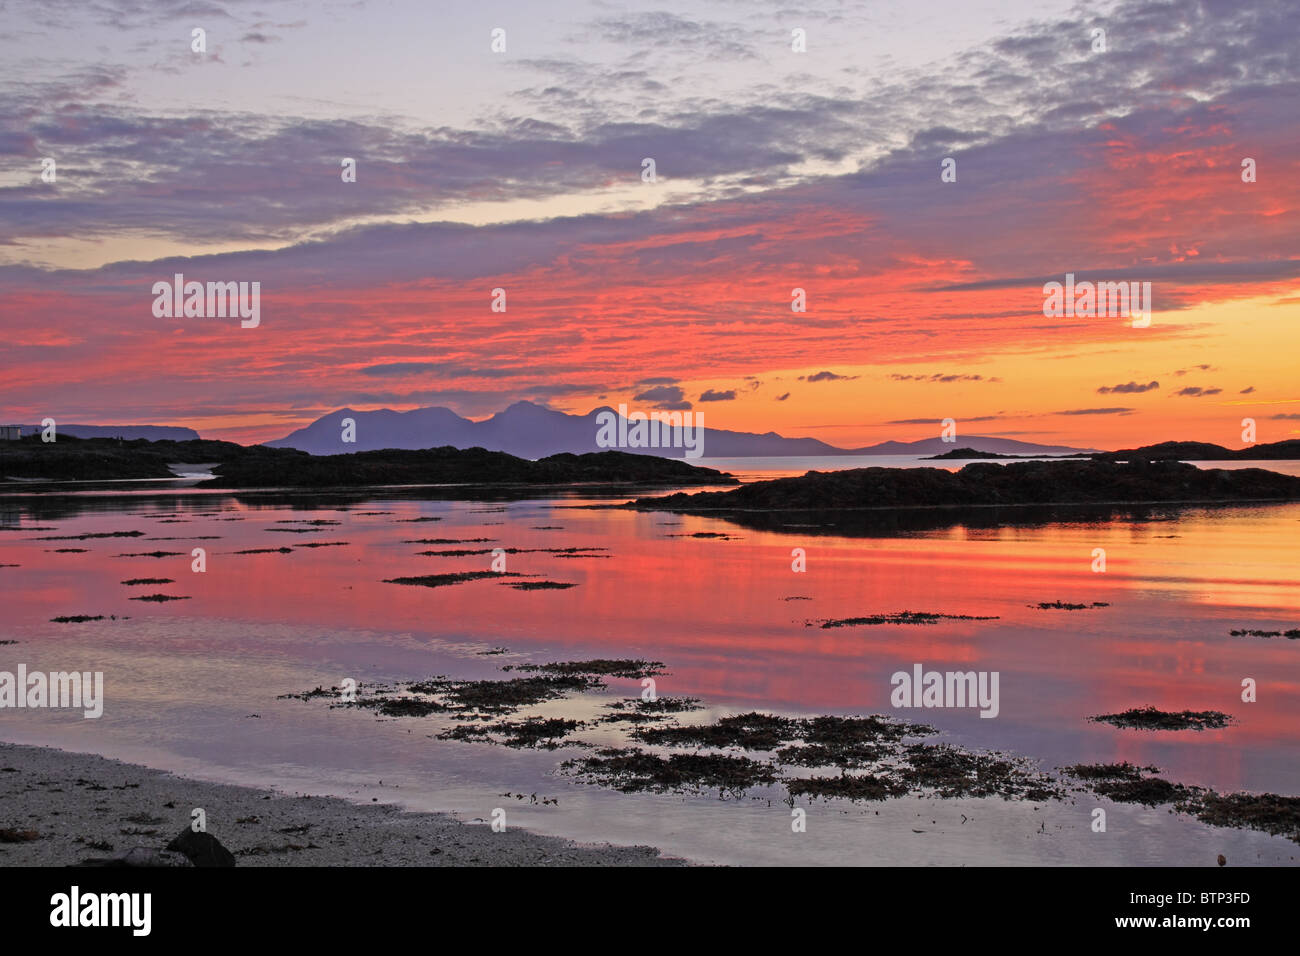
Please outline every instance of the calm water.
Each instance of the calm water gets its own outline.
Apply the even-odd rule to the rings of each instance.
[[[791,714],[891,712],[889,676],[920,661],[929,669],[999,671],[1002,713],[991,721],[970,710],[899,710],[897,715],[934,724],[955,744],[1033,756],[1045,769],[1080,762],[1125,760],[1159,766],[1169,779],[1221,789],[1300,794],[1300,641],[1229,637],[1230,629],[1300,627],[1300,504],[1190,510],[1152,520],[1059,523],[996,529],[951,528],[883,538],[804,537],[739,528],[719,519],[576,507],[592,501],[573,497],[508,502],[434,501],[381,492],[348,500],[122,489],[113,492],[0,500],[0,565],[4,607],[0,670],[103,670],[108,701],[98,722],[58,711],[0,711],[0,738],[94,752],[210,778],[450,811],[474,821],[505,805],[511,823],[582,840],[653,844],[674,855],[726,863],[1206,863],[1221,851],[1235,862],[1292,862],[1296,846],[1278,837],[1210,828],[1167,813],[1080,796],[1075,804],[907,798],[876,805],[821,801],[808,806],[808,833],[792,834],[780,789],[737,801],[698,796],[624,795],[576,783],[555,770],[576,749],[536,752],[432,739],[440,725],[275,698],[353,677],[361,681],[500,676],[501,664],[596,657],[643,657],[667,663],[658,693],[701,697],[709,707],[694,720],[752,708]],[[392,576],[488,569],[490,556],[428,557],[416,551],[459,547],[405,543],[416,538],[491,538],[477,547],[600,547],[610,558],[568,559],[546,554],[511,554],[508,569],[578,584],[569,590],[519,592],[490,579],[435,590],[384,584]],[[1238,721],[1225,731],[1151,734],[1088,723],[1089,716],[1148,704],[1164,709],[1223,710]],[[808,621],[906,610],[997,616],[996,620],[823,630]],[[636,682],[612,681],[608,691],[524,711],[595,717],[610,700],[639,693]],[[52,541],[47,536],[139,529],[142,537]],[[1028,607],[1053,600],[1111,606],[1072,612]],[[501,796],[508,792],[559,798],[559,806],[535,807]],[[119,619],[56,625],[51,616],[113,614]],[[172,577],[176,583],[135,589],[119,582],[136,577]],[[128,599],[155,591],[191,598],[162,605]],[[1090,832],[1090,810],[1108,807],[1109,833]],[[190,571],[190,548],[208,548],[207,573]],[[1244,677],[1259,681],[1258,703],[1239,700]],[[807,573],[791,572],[791,551],[807,549]],[[1093,548],[1107,550],[1107,573],[1091,572]],[[617,741],[614,730],[581,733],[589,742]],[[234,550],[291,547],[291,553],[235,555]],[[183,552],[168,558],[117,556],[153,550]],[[727,532],[731,540],[683,537],[697,532]]]

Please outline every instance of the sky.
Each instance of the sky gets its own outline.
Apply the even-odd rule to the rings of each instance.
[[[962,432],[1111,449],[1175,438],[1242,446],[1242,419],[1254,419],[1260,443],[1300,437],[1300,23],[1290,2],[831,2],[314,2],[166,0],[0,2],[0,421],[180,425],[239,442],[274,440],[332,410],[442,406],[479,419],[522,399],[579,414],[601,405],[697,411],[710,427],[814,437],[844,447],[935,436],[946,417]],[[260,283],[260,320],[155,316],[153,285],[180,273],[189,281]],[[1151,283],[1152,320],[1143,328],[1122,316],[1044,316],[1044,283],[1078,280]],[[355,159],[355,182],[344,182],[342,159]],[[803,289],[806,311],[792,311],[793,289]]]

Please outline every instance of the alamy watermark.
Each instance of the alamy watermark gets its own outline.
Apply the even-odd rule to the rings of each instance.
[[[704,413],[674,411],[670,412],[655,411],[648,413],[636,411],[629,413],[626,404],[620,404],[617,413],[608,409],[600,411],[596,417],[597,426],[596,445],[602,448],[682,448],[686,458],[698,458],[703,455]]]
[[[28,672],[26,664],[19,664],[16,673],[0,670],[0,708],[81,708],[86,719],[97,719],[103,714],[103,672]]]
[[[1072,317],[1131,317],[1133,328],[1147,328],[1151,323],[1152,303],[1150,282],[1107,282],[1075,281],[1074,273],[1066,273],[1064,283],[1049,280],[1043,287],[1044,302],[1043,315],[1049,318]]]
[[[999,712],[999,672],[980,671],[954,672],[925,671],[922,663],[914,663],[912,672],[898,671],[891,676],[891,705],[896,708],[956,708],[979,707],[981,718],[996,718]]]
[[[81,892],[79,885],[72,885],[68,893],[56,893],[51,898],[50,926],[58,928],[99,927],[129,927],[135,937],[150,936],[152,895],[148,892],[112,893]]]
[[[257,328],[260,323],[260,282],[211,282],[185,281],[183,274],[176,273],[172,282],[162,281],[154,283],[151,293],[156,297],[153,306],[153,315],[157,318],[187,317],[206,318],[240,317],[242,328]]]

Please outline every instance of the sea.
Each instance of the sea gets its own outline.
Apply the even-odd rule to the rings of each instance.
[[[1024,758],[1048,773],[1073,764],[1131,762],[1179,783],[1229,792],[1300,794],[1300,640],[1232,634],[1300,628],[1300,503],[1165,508],[989,527],[976,520],[930,529],[841,535],[822,529],[760,529],[726,519],[617,507],[654,489],[543,489],[511,495],[463,488],[370,488],[342,494],[289,489],[220,491],[196,488],[199,472],[172,481],[70,484],[51,491],[13,485],[0,495],[0,670],[103,672],[104,714],[96,720],[68,710],[0,709],[0,740],[89,752],[209,780],[443,812],[483,827],[503,808],[509,824],[586,843],[642,844],[697,863],[736,865],[1208,865],[1222,852],[1235,864],[1294,864],[1298,846],[1279,835],[1210,826],[1164,807],[1112,802],[1087,791],[1049,802],[912,795],[880,801],[790,798],[780,783],[744,792],[626,793],[577,778],[564,762],[627,741],[626,727],[601,721],[613,704],[643,695],[641,680],[610,678],[603,688],[526,708],[519,716],[565,716],[583,725],[555,751],[438,738],[449,722],[442,717],[393,717],[291,696],[354,679],[364,688],[442,675],[457,679],[508,678],[519,665],[627,657],[662,663],[656,694],[697,698],[702,709],[677,717],[684,724],[752,711],[796,717],[881,714],[933,725],[941,743]],[[970,708],[895,707],[892,677],[914,669],[998,673],[1000,697],[996,718]],[[879,458],[695,460],[748,481],[863,465],[956,468],[965,463]],[[1090,718],[1144,706],[1230,714],[1227,728],[1177,732],[1122,729]],[[499,547],[511,572],[572,587],[523,590],[492,577],[434,588],[387,583],[399,577],[491,570]],[[950,615],[933,623],[822,627],[826,621],[910,611]],[[1300,462],[1195,463],[1202,467],[1258,467],[1300,476]],[[1095,829],[1096,808],[1106,810],[1106,830]],[[236,823],[209,819],[214,834]],[[133,600],[157,593],[180,600]]]

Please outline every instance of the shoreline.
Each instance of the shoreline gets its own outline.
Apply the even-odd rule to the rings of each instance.
[[[208,831],[236,856],[238,866],[664,866],[689,865],[688,861],[663,857],[656,848],[645,846],[586,845],[513,827],[497,834],[488,824],[464,823],[447,814],[409,812],[391,804],[359,804],[337,797],[302,796],[238,785],[206,782],[104,757],[47,747],[0,742],[0,831],[36,832],[36,839],[0,840],[0,866],[66,866],[115,856],[138,846],[159,850],[189,826],[192,808],[204,809]]]

